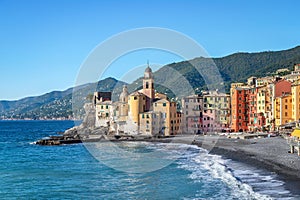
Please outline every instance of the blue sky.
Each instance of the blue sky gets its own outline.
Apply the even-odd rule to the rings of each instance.
[[[210,56],[219,57],[238,52],[256,52],[268,50],[279,50],[286,49],[300,45],[299,1],[295,0],[269,1],[253,0],[249,1],[237,0],[207,0],[163,1],[159,0],[147,1],[117,1],[51,0],[0,0],[0,67],[1,71],[0,76],[1,83],[0,92],[0,99],[17,99],[28,96],[38,95],[55,90],[63,90],[73,86],[82,63],[96,46],[110,37],[123,31],[144,27],[161,27],[175,30],[192,38],[204,47]],[[109,71],[109,75],[118,78],[124,76],[123,72],[130,69],[134,66],[142,66],[149,59],[151,63],[167,64],[179,60],[172,55],[147,52],[129,56],[116,62],[116,67]]]

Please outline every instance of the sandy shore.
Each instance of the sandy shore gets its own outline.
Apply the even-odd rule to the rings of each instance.
[[[286,187],[293,193],[299,195],[300,193],[300,157],[297,156],[297,154],[292,154],[288,153],[289,147],[285,139],[278,137],[269,138],[253,139],[242,140],[238,139],[229,139],[225,137],[211,136],[189,136],[194,138],[193,144],[198,145],[199,147],[207,149],[211,154],[215,154],[240,162],[244,163],[263,169],[277,173],[278,177],[286,182]],[[179,137],[175,140],[182,141],[191,141],[186,137]]]

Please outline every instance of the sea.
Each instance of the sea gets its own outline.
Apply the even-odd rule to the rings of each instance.
[[[121,142],[117,144],[106,143],[102,144],[78,144],[55,146],[38,146],[34,142],[47,136],[56,134],[74,126],[74,121],[0,121],[0,199],[137,199],[180,199],[184,200],[209,199],[227,200],[234,199],[238,200],[249,199],[300,199],[288,190],[285,183],[274,173],[266,171],[216,155],[211,154],[207,151],[194,145],[139,142]],[[135,159],[127,158],[125,152],[134,155]],[[157,162],[161,165],[152,164],[151,156],[157,158],[152,162]],[[117,146],[112,154],[109,150],[111,146]]]

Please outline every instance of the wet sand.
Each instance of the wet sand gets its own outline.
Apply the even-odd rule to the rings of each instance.
[[[194,139],[193,144],[197,145],[202,148],[206,149],[212,154],[216,154],[233,160],[251,165],[261,169],[264,169],[277,174],[279,178],[285,181],[287,189],[293,193],[299,195],[300,193],[300,157],[296,154],[292,154],[288,153],[289,149],[289,145],[287,144],[286,140],[280,137],[253,139],[242,140],[240,139],[229,139],[225,137],[221,136],[195,136]]]

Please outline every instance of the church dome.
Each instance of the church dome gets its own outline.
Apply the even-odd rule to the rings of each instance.
[[[148,72],[152,73],[152,69],[148,66],[145,70],[145,72],[150,73]]]
[[[120,101],[125,103],[126,102],[128,101],[128,94],[129,96],[128,90],[126,85],[124,85],[123,88],[123,90],[121,94],[120,95],[119,99]]]
[[[153,78],[152,71],[152,70],[149,66],[148,64],[148,66],[145,70],[144,74],[144,78]]]

